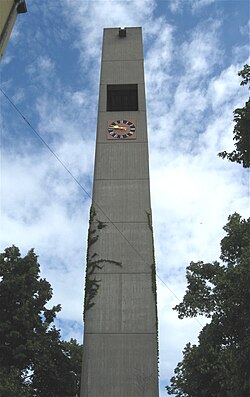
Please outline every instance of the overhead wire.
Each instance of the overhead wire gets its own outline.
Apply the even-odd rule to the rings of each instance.
[[[2,93],[12,106],[36,135],[57,160],[61,165],[73,179],[77,184],[85,193],[92,201],[92,202],[103,214],[106,218],[114,227],[123,238],[136,253],[142,259],[144,263],[148,263],[147,262],[136,248],[127,238],[117,226],[109,217],[97,202],[93,198],[84,187],[76,178],[68,168],[58,156],[37,131],[23,114],[20,110],[14,103],[8,95],[3,91],[0,86],[0,90]],[[181,301],[178,296],[174,293],[166,283],[156,272],[156,276],[178,301],[182,302]],[[196,317],[195,319],[201,326],[202,325]]]

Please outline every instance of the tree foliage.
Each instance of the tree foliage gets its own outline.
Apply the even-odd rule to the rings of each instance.
[[[18,247],[13,246],[6,249],[4,253],[0,254],[0,380],[0,396],[17,397],[44,397],[75,396],[79,388],[80,380],[81,346],[74,340],[67,342],[60,340],[60,332],[53,324],[56,315],[61,309],[60,305],[53,306],[50,310],[45,307],[52,296],[52,289],[48,281],[39,277],[40,268],[34,250],[30,250],[26,256],[21,258]]]
[[[168,394],[174,394],[179,397],[233,397],[237,396],[246,397],[250,396],[250,377],[249,368],[250,346],[250,313],[249,309],[250,295],[249,289],[250,281],[249,263],[250,259],[250,218],[244,221],[239,214],[235,213],[228,218],[228,222],[224,228],[226,235],[221,242],[221,264],[217,261],[213,263],[193,262],[188,266],[186,275],[188,284],[186,293],[182,302],[174,308],[179,313],[179,318],[192,317],[202,314],[211,319],[210,323],[205,326],[200,333],[198,340],[198,345],[187,344],[183,353],[183,360],[176,367],[175,374],[171,379],[171,385],[166,387]]]
[[[235,149],[230,154],[225,151],[221,152],[218,155],[224,159],[225,158],[232,162],[236,162],[242,164],[244,168],[250,167],[250,97],[244,107],[235,109],[234,112],[234,118],[235,124],[233,133],[234,133]],[[244,68],[237,74],[243,78],[241,85],[246,85],[250,83],[250,65],[244,65]]]
[[[250,83],[250,66],[247,64],[245,64],[242,70],[238,72],[238,76],[241,76],[242,77],[242,81],[241,81],[240,85],[248,85],[246,84]]]

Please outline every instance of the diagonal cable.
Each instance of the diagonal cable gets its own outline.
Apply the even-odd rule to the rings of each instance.
[[[123,238],[129,245],[137,254],[143,261],[143,262],[149,264],[145,260],[141,254],[131,242],[127,238],[117,226],[109,217],[101,207],[92,197],[88,192],[76,178],[71,172],[68,168],[58,156],[51,148],[38,132],[31,124],[19,109],[13,102],[7,94],[3,91],[0,86],[0,90],[2,93],[12,106],[23,119],[25,122],[32,130],[41,141],[53,155],[62,166],[78,185],[92,201],[97,208],[101,211],[106,218],[114,227]],[[169,287],[156,272],[156,276],[178,301],[181,302],[179,298]],[[195,319],[201,326],[202,325],[196,317]]]

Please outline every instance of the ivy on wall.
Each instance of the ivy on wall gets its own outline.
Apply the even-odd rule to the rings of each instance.
[[[90,211],[90,216],[88,236],[88,241],[87,256],[86,260],[87,264],[86,268],[85,285],[85,290],[84,311],[83,315],[84,319],[87,311],[95,305],[95,301],[94,300],[97,294],[101,284],[101,279],[93,278],[94,273],[99,270],[102,270],[106,263],[112,264],[116,266],[122,267],[122,263],[118,261],[108,259],[98,258],[98,252],[93,252],[90,257],[90,247],[97,242],[100,236],[100,232],[103,228],[107,227],[107,224],[97,219],[96,218],[96,212],[92,204]],[[94,223],[97,225],[93,228]]]
[[[151,265],[152,288],[152,291],[154,295],[155,305],[156,326],[157,344],[157,353],[158,365],[159,363],[159,341],[158,322],[158,317],[157,298],[157,293],[156,274],[156,264],[155,260],[154,241],[153,230],[152,221],[152,217],[150,212],[145,211],[147,216],[148,224],[148,226],[151,232],[152,240],[153,259],[153,263]],[[159,367],[158,370],[159,372]]]
[[[92,308],[95,304],[95,298],[98,293],[102,280],[97,278],[95,275],[96,272],[103,269],[106,263],[112,264],[116,266],[123,267],[121,262],[105,258],[99,258],[99,254],[96,252],[90,253],[90,248],[98,241],[102,229],[108,226],[106,223],[101,221],[96,218],[96,211],[92,205],[90,211],[90,216],[88,236],[87,261],[85,281],[85,290],[84,313],[84,320],[87,311]],[[154,242],[152,222],[151,213],[146,211],[148,226],[150,230],[152,238],[153,262],[151,265],[151,269],[152,291],[154,296],[155,306],[156,327],[157,339],[157,351],[158,363],[159,361],[159,348],[158,325],[157,302],[156,272],[156,267],[154,249]]]

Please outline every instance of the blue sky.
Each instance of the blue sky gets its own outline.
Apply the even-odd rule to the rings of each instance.
[[[93,169],[102,37],[103,27],[142,26],[143,30],[150,159],[151,193],[158,274],[168,287],[158,280],[158,300],[160,331],[160,366],[161,396],[165,396],[164,387],[168,382],[187,342],[195,342],[201,326],[195,319],[178,320],[176,313],[170,310],[186,292],[185,269],[191,260],[213,261],[219,258],[219,244],[228,215],[236,211],[246,217],[247,213],[249,185],[247,171],[218,157],[217,152],[224,150],[232,151],[233,110],[243,105],[248,96],[247,88],[238,86],[240,81],[237,73],[249,59],[249,1],[180,0],[164,1],[142,0],[134,1],[26,0],[28,13],[19,15],[1,64],[1,87],[87,191],[91,194]],[[83,332],[82,315],[84,274],[86,250],[86,238],[90,200],[1,94],[1,249],[15,243],[24,255],[32,246],[39,256],[42,276],[47,278],[54,290],[53,303],[62,303],[62,309],[57,322],[64,338],[74,337],[81,341]],[[204,324],[205,319],[199,318],[199,323]]]

